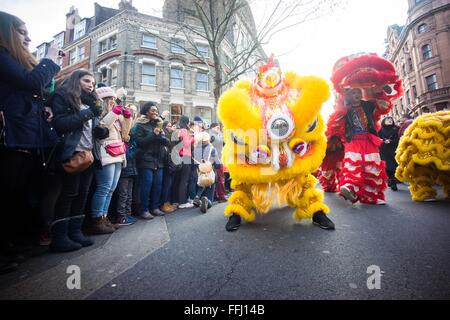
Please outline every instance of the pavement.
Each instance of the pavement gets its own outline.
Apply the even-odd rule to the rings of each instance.
[[[450,299],[450,201],[416,203],[411,201],[407,186],[400,184],[398,192],[387,191],[387,206],[377,206],[348,203],[336,194],[325,194],[325,201],[331,208],[330,217],[336,225],[335,231],[322,230],[307,220],[296,222],[292,217],[293,210],[288,208],[275,209],[266,215],[259,215],[254,223],[244,223],[237,232],[229,233],[225,231],[226,218],[222,215],[226,203],[217,204],[204,215],[198,208],[184,210],[122,228],[113,234],[95,237],[96,245],[68,254],[46,254],[27,260],[17,272],[0,276],[0,299],[91,300],[297,300],[324,299],[389,299]],[[73,278],[74,270],[78,270],[80,278]],[[69,289],[71,283],[78,284],[75,289]]]

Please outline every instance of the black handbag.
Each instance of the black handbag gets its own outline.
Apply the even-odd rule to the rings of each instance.
[[[182,160],[178,153],[176,152],[169,152],[167,156],[167,165],[169,172],[174,173],[175,173],[181,170],[183,165]]]

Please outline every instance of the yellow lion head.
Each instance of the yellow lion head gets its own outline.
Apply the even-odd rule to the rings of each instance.
[[[224,135],[225,145],[223,153],[223,162],[228,168],[233,180],[248,183],[263,183],[290,179],[300,175],[306,175],[316,170],[320,165],[325,155],[326,148],[325,125],[320,113],[322,105],[330,96],[330,88],[325,80],[311,76],[300,76],[293,72],[287,72],[283,78],[279,69],[266,65],[260,71],[255,81],[243,80],[237,83],[220,97],[218,108],[218,114],[224,126]]]

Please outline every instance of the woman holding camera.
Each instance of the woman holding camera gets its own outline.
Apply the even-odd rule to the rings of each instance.
[[[118,227],[118,225],[113,225],[107,217],[108,211],[113,194],[117,186],[121,174],[122,166],[126,166],[126,147],[124,141],[128,136],[130,131],[132,120],[132,114],[130,110],[120,105],[116,104],[116,95],[111,87],[103,87],[96,90],[97,95],[101,99],[103,105],[100,126],[108,130],[108,135],[99,141],[100,145],[100,153],[99,166],[95,167],[96,189],[92,199],[92,222],[90,230],[91,234],[104,234],[113,233]]]

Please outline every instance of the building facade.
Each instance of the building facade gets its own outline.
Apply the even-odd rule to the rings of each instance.
[[[403,97],[395,101],[391,114],[397,121],[405,112],[415,117],[425,113],[450,109],[450,2],[446,0],[409,0],[408,18],[405,26],[392,25],[388,28],[387,37],[387,47],[386,56],[394,65],[403,82],[405,92]]]
[[[209,46],[202,37],[184,30],[180,33],[180,25],[177,21],[180,12],[191,19],[189,23],[195,25],[196,21],[186,5],[177,0],[165,0],[162,18],[139,13],[132,5],[132,1],[121,0],[118,9],[106,8],[95,3],[95,15],[91,18],[81,18],[74,7],[67,15],[67,29],[56,36],[64,38],[63,49],[66,55],[61,62],[62,70],[59,76],[63,77],[78,69],[83,68],[91,70],[95,75],[97,82],[102,82],[116,89],[122,87],[127,89],[126,101],[139,106],[148,101],[156,101],[161,111],[170,110],[172,121],[177,121],[182,114],[191,117],[200,116],[208,123],[216,121],[215,109],[216,105],[213,92],[214,78],[214,65]],[[232,31],[224,42],[220,51],[223,56],[224,70],[232,68],[230,60],[238,46],[233,45]],[[205,58],[201,60],[188,52],[199,52]],[[245,37],[251,37],[252,29],[245,27]],[[51,44],[44,43],[38,49],[38,53]],[[262,59],[267,58],[261,48],[258,52]],[[179,12],[174,17],[173,12]]]

